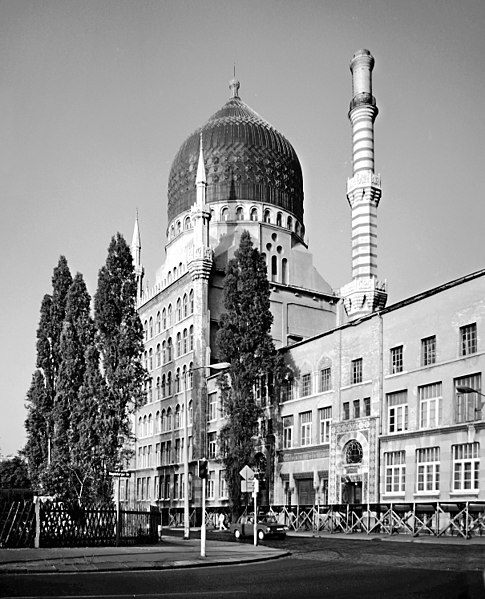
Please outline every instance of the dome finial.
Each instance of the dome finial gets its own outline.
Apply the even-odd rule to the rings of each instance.
[[[231,98],[239,98],[238,91],[239,91],[240,83],[236,78],[236,66],[234,62],[233,71],[233,78],[230,82],[229,84],[229,88],[231,91]]]

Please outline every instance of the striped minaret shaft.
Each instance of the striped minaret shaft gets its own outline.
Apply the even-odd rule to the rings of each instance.
[[[348,181],[347,197],[352,210],[352,279],[368,278],[377,279],[377,209],[381,195],[380,176],[374,174],[374,122],[378,112],[375,99],[372,93],[372,71],[374,64],[374,58],[368,50],[360,50],[352,57],[351,64],[353,95],[348,115],[352,126],[352,144],[353,177]]]

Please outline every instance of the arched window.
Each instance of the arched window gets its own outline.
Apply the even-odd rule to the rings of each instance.
[[[177,333],[176,342],[176,352],[177,356],[183,355],[182,354],[182,349],[181,336],[181,332]]]
[[[188,380],[188,387],[191,388],[192,388],[193,384],[193,364],[191,361],[189,365]]]
[[[169,338],[167,342],[167,360],[168,362],[172,361],[172,338]]]
[[[183,318],[186,318],[188,315],[188,299],[187,294],[184,294],[182,303],[183,309]]]
[[[252,208],[250,212],[250,220],[253,221],[258,221],[258,213],[257,208]]]
[[[175,388],[174,392],[176,393],[180,393],[180,368],[177,368],[175,376]]]
[[[153,370],[153,350],[151,347],[149,350],[149,370]]]
[[[221,210],[221,221],[227,221],[228,219],[228,209],[229,208],[225,207]]]
[[[148,321],[145,320],[144,325],[144,340],[147,341],[148,339]]]
[[[179,221],[178,220],[176,225],[177,233],[178,234],[180,234],[181,230],[181,222]]]
[[[182,306],[181,299],[179,298],[177,299],[176,308],[176,318],[177,322],[181,320],[182,318]]]
[[[287,223],[287,228],[290,230],[292,230],[293,226],[292,216],[288,216]]]
[[[143,430],[142,417],[140,416],[138,420],[138,437],[142,437],[143,435]]]
[[[193,351],[194,345],[194,328],[192,324],[189,329],[189,351]]]
[[[172,326],[172,306],[170,303],[167,310],[167,325],[168,327]]]
[[[173,238],[175,234],[175,228],[173,224],[172,223],[170,230],[170,237]]]
[[[211,218],[210,220],[214,221],[215,213],[213,209],[212,208],[210,212]]]
[[[192,424],[193,422],[193,405],[192,400],[190,400],[188,406],[188,424]]]
[[[159,433],[160,431],[160,412],[158,411],[156,412],[155,421],[155,433]]]
[[[157,401],[160,400],[161,397],[160,392],[160,377],[157,377],[156,382],[156,399]]]
[[[148,419],[148,433],[149,435],[153,435],[153,424],[152,415],[150,412]]]
[[[166,429],[167,431],[171,431],[172,429],[172,409],[169,407],[167,411],[167,425]]]
[[[154,318],[150,317],[149,322],[149,338],[152,338],[153,336],[153,319]]]
[[[177,405],[175,411],[174,425],[174,429],[176,429],[180,428],[181,424],[180,419],[181,410],[180,412],[180,405]]]
[[[301,236],[301,230],[300,223],[298,222],[296,222],[295,231],[298,236]]]
[[[283,284],[287,284],[287,260],[288,259],[284,258],[282,260],[282,271],[281,276],[282,282]]]
[[[169,286],[172,282],[172,273],[173,272],[169,271],[167,277],[167,282]]]
[[[152,403],[153,400],[152,393],[153,380],[151,377],[148,381],[148,403]]]
[[[148,356],[147,351],[144,351],[143,358],[143,366],[146,370],[148,361]]]
[[[271,261],[271,279],[272,281],[276,281],[277,279],[277,258],[276,256],[272,256]]]
[[[156,319],[156,333],[159,334],[160,334],[161,330],[161,317],[160,312],[157,312]]]
[[[189,216],[187,216],[184,221],[184,230],[187,230],[191,228],[191,220]]]
[[[267,209],[266,211],[265,209],[263,221],[266,223],[271,223],[271,213],[269,209]]]
[[[167,390],[167,396],[171,396],[172,394],[172,375],[170,371],[167,376],[167,386],[166,384]]]
[[[194,291],[192,290],[190,290],[189,295],[189,314],[193,314],[194,310]]]
[[[167,309],[163,308],[162,313],[162,330],[165,330],[167,327],[167,317],[166,310]]]
[[[276,218],[276,225],[278,226],[282,226],[282,216],[281,212],[278,212]]]
[[[165,398],[166,396],[166,376],[164,373],[162,376],[161,386],[162,398]]]
[[[147,436],[147,416],[145,415],[143,419],[143,436]]]
[[[166,413],[165,409],[163,409],[161,415],[161,432],[165,432],[167,423],[166,420]]]
[[[159,367],[161,366],[161,349],[160,344],[157,344],[156,349],[156,366]]]
[[[162,364],[168,363],[167,362],[167,351],[166,342],[165,339],[162,343]]]
[[[236,220],[241,221],[242,221],[244,216],[243,209],[243,208],[239,206],[236,210]]]
[[[184,354],[188,352],[188,334],[187,329],[184,329],[183,332],[183,352]]]

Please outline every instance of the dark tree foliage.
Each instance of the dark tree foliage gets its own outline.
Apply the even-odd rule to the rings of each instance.
[[[60,343],[60,354],[61,358],[56,384],[56,393],[53,411],[54,431],[52,454],[52,488],[58,495],[81,500],[84,485],[79,486],[77,474],[73,479],[72,453],[75,445],[79,440],[77,431],[80,425],[79,418],[83,419],[83,414],[76,410],[79,399],[79,393],[82,386],[86,368],[85,359],[86,347],[94,343],[94,326],[90,313],[90,305],[91,299],[82,276],[79,272],[75,277],[67,293],[65,315]],[[85,468],[89,468],[88,462]]]
[[[140,358],[143,350],[143,332],[142,325],[136,310],[136,282],[131,251],[123,237],[118,233],[111,241],[105,266],[100,269],[98,277],[98,287],[94,298],[95,322],[98,334],[98,341],[107,390],[104,400],[100,407],[100,421],[106,426],[103,441],[107,467],[110,471],[121,466],[122,449],[130,434],[129,414],[141,404],[143,397],[143,386],[146,374],[140,362]]]
[[[62,255],[53,271],[52,284],[52,295],[46,294],[42,300],[39,326],[37,332],[37,367],[43,380],[42,401],[38,401],[36,397],[40,390],[40,380],[37,373],[27,396],[29,412],[26,425],[27,431],[27,438],[26,455],[32,479],[41,489],[47,486],[48,445],[52,440],[55,433],[54,416],[53,412],[56,394],[57,377],[62,359],[60,346],[62,329],[65,316],[67,294],[72,281],[66,258]],[[42,403],[42,412],[38,413],[40,403]],[[41,455],[45,455],[45,459],[40,459]]]
[[[25,422],[25,426],[27,434],[27,441],[24,450],[24,454],[27,460],[30,479],[36,489],[42,489],[43,483],[43,475],[47,466],[48,458],[48,419],[50,415],[51,404],[47,392],[43,374],[40,370],[36,370],[33,375],[30,387],[27,393],[27,417]]]
[[[31,482],[29,477],[26,463],[20,456],[16,456],[10,459],[0,462],[0,489],[31,489]]]
[[[249,232],[244,231],[241,236],[239,248],[235,254],[235,258],[228,263],[224,284],[224,304],[226,312],[222,315],[217,340],[221,358],[231,363],[230,374],[230,386],[224,381],[220,385],[225,410],[227,414],[227,422],[221,433],[221,443],[229,493],[234,514],[241,510],[240,470],[247,464],[251,466],[254,462],[254,450],[252,436],[256,434],[257,423],[262,410],[254,398],[254,388],[261,376],[271,375],[274,380],[279,380],[284,372],[280,355],[276,352],[270,333],[273,318],[270,309],[270,291],[264,258],[253,246]]]

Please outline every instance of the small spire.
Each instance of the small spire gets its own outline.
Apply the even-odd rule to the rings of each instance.
[[[136,217],[133,234],[131,247],[131,251],[133,259],[135,266],[139,266],[141,263],[141,238],[139,226],[138,213],[138,208],[136,211]]]
[[[236,66],[234,62],[233,71],[233,78],[230,82],[229,84],[229,88],[231,91],[231,98],[239,98],[239,93],[238,95],[240,84],[239,80],[236,77]]]
[[[200,134],[200,148],[196,180],[196,186],[200,183],[206,183],[206,175],[204,163],[203,150],[203,144],[202,131]]]

